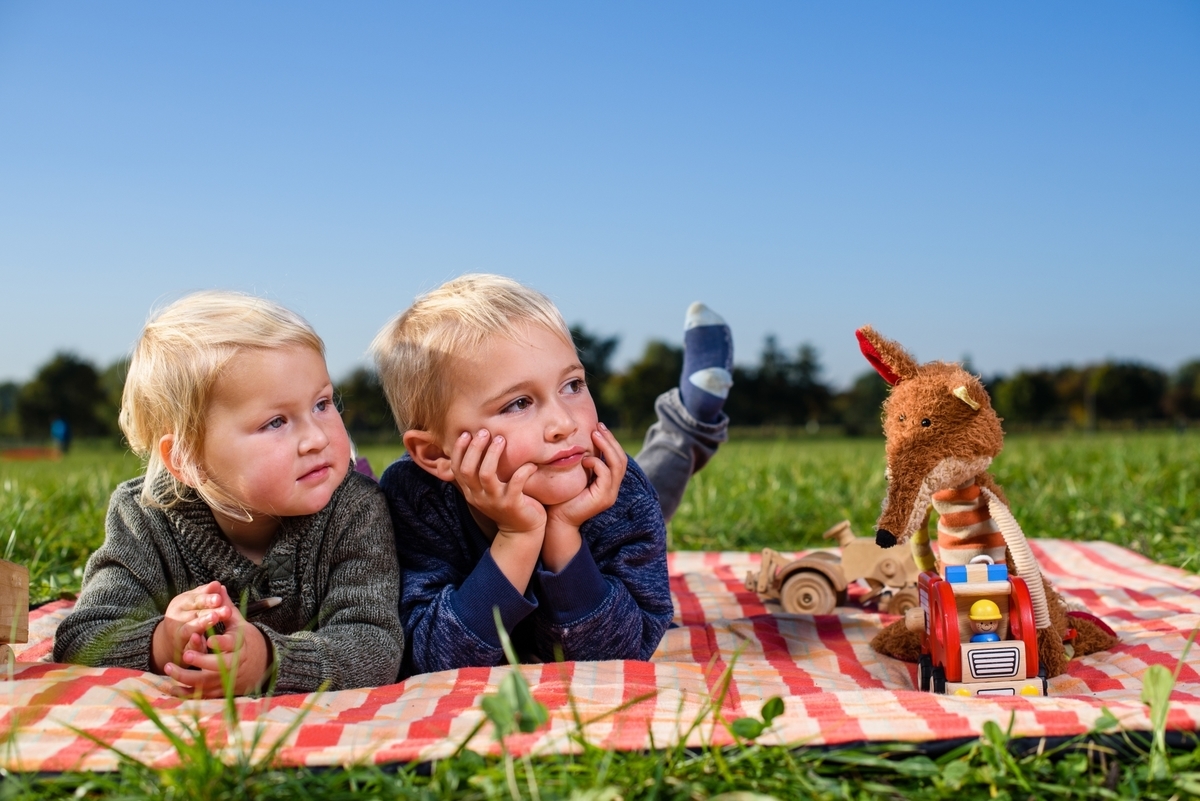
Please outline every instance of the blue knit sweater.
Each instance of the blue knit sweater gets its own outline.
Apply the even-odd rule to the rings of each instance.
[[[390,506],[402,575],[400,615],[407,636],[403,675],[472,666],[499,665],[505,660],[493,618],[493,606],[497,608],[522,660],[553,661],[558,648],[566,660],[649,659],[673,616],[666,562],[665,526],[656,492],[631,459],[614,506],[581,525],[583,545],[569,564],[556,574],[536,567],[525,595],[521,595],[495,564],[487,541],[458,488],[427,473],[406,456],[392,465],[382,474],[381,485]]]

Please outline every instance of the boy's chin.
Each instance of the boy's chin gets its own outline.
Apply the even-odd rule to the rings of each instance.
[[[539,486],[531,488],[527,487],[524,493],[546,506],[555,506],[569,501],[577,496],[586,489],[588,482],[588,477],[581,469],[578,476],[560,476]]]

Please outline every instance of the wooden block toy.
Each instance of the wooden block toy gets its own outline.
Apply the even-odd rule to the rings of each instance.
[[[0,559],[0,643],[27,643],[28,635],[29,595],[28,569],[24,566]]]

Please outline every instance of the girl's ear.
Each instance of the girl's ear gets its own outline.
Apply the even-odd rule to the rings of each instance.
[[[422,469],[443,481],[450,482],[454,480],[450,457],[446,453],[431,432],[413,429],[405,432],[403,439],[404,444],[410,456]]]
[[[170,433],[160,438],[158,442],[158,455],[165,468],[175,480],[187,486],[194,487],[194,482],[188,481],[175,454],[175,436]]]

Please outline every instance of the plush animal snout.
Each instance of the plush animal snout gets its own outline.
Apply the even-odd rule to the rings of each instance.
[[[897,537],[889,531],[881,528],[876,531],[876,541],[877,545],[883,548],[891,548],[897,544]]]

